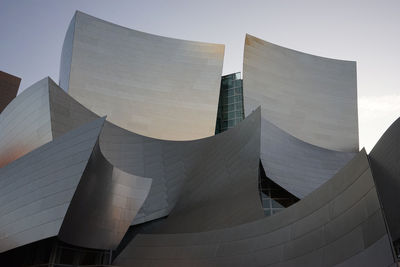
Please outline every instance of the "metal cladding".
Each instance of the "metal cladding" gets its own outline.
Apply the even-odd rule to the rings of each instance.
[[[224,51],[223,45],[180,40],[153,35],[133,30],[110,23],[77,11],[68,29],[63,48],[60,70],[60,86],[79,102],[100,116],[107,115],[108,120],[121,127],[139,134],[155,138],[171,140],[191,140],[214,135],[220,83]]]
[[[90,159],[83,174],[81,181],[72,200],[59,233],[59,239],[68,243],[83,247],[102,249],[116,249],[146,198],[151,186],[151,179],[134,176],[126,173],[112,166],[103,156],[97,143]]]
[[[355,62],[335,60],[311,55],[278,46],[246,34],[243,69],[244,106],[246,115],[261,105],[261,142],[260,157],[268,177],[294,195],[301,198],[313,191],[329,179],[347,163],[355,154],[358,150],[357,90],[356,83],[356,67]]]
[[[400,119],[397,119],[386,131],[369,154],[369,158],[371,166],[383,206],[387,219],[387,223],[394,242],[399,242],[400,236],[400,216],[399,212],[400,208],[400,204],[398,200],[400,187],[400,168],[399,164],[400,154]]]
[[[267,176],[269,178],[294,195],[299,198],[303,198],[327,181],[351,159],[357,154],[355,153],[334,151],[315,146],[300,140],[282,130],[262,117],[261,122],[261,150],[260,157]]]
[[[21,80],[21,79],[17,77],[7,73],[0,71],[0,113],[4,110],[9,103],[16,97]]]
[[[52,141],[0,169],[0,248],[1,252],[39,240],[57,235],[62,224],[63,220],[86,166],[99,135],[104,119],[99,119],[70,132]]]
[[[262,111],[262,117],[271,122],[281,129],[303,141],[326,149],[347,152],[358,152],[358,127],[357,104],[356,63],[351,61],[345,61],[319,57],[275,45],[247,34],[245,43],[243,69],[243,78],[245,111],[246,115],[261,105]]]
[[[104,156],[113,166],[135,176],[152,179],[152,184],[149,195],[132,224],[141,223],[166,216],[184,218],[193,223],[164,226],[159,231],[172,231],[176,232],[185,231],[208,230],[240,224],[262,217],[262,209],[258,194],[258,169],[260,141],[260,111],[259,109],[233,129],[217,136],[191,141],[167,141],[146,137],[123,129],[111,123],[106,121],[100,137],[99,146]],[[75,100],[52,82],[50,82],[49,92],[52,135],[56,137],[98,117]]]
[[[317,57],[277,46],[247,35],[244,58],[244,107],[248,116],[241,122],[243,104],[241,81],[226,80],[221,109],[230,129],[214,136],[223,53],[223,46],[161,37],[124,28],[78,12],[71,21],[63,46],[60,68],[60,88],[49,77],[37,82],[12,100],[0,115],[0,259],[22,258],[25,265],[36,266],[44,262],[27,262],[25,258],[48,255],[48,266],[97,266],[107,264],[126,266],[389,266],[398,261],[400,253],[400,220],[397,194],[400,190],[399,168],[400,152],[400,120],[396,121],[384,135],[368,157],[364,149],[358,152],[358,141],[355,63]],[[261,200],[270,205],[269,217],[264,216]]]
[[[219,266],[325,266],[388,266],[394,262],[389,239],[372,175],[369,166],[367,156],[363,150],[329,181],[296,204],[273,216],[238,226],[214,231],[183,234],[139,234],[116,259],[113,264],[120,266],[186,266],[190,265]]]
[[[13,100],[0,115],[0,167],[4,166],[9,163],[46,143],[52,140],[50,115],[49,110],[49,99],[48,97],[49,79],[45,78],[26,89]]]

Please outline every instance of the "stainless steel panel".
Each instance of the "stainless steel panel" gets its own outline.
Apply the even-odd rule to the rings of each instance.
[[[0,167],[4,166],[16,159],[22,156],[36,148],[52,140],[51,126],[50,121],[48,90],[48,78],[45,78],[34,84],[25,90],[12,101],[0,115]]]
[[[144,266],[161,264],[165,266],[193,265],[216,266],[241,266],[245,265],[256,266],[262,265],[271,266],[334,266],[338,264],[358,266],[365,261],[360,254],[372,260],[367,266],[388,266],[394,262],[388,235],[383,219],[381,207],[377,204],[378,200],[375,186],[365,151],[363,149],[341,170],[325,184],[294,205],[273,216],[229,228],[205,232],[174,234],[157,234],[151,233],[137,235],[121,254],[116,259],[113,264],[121,266]],[[329,237],[329,225],[337,224],[331,229],[335,233]],[[272,238],[273,242],[264,242]],[[371,259],[375,253],[377,259]],[[349,202],[344,206],[343,201]],[[364,215],[358,216],[361,211]],[[355,191],[357,195],[352,196]]]
[[[100,148],[104,156],[113,166],[133,175],[152,179],[152,185],[147,198],[132,224],[136,224],[159,218],[168,215],[175,206],[176,208],[170,217],[179,216],[182,210],[188,210],[190,206],[197,206],[196,211],[185,213],[183,217],[193,223],[165,226],[161,231],[191,231],[213,229],[247,222],[263,216],[257,188],[258,174],[260,125],[259,110],[250,117],[233,129],[217,136],[191,141],[166,141],[147,137],[128,131],[106,121],[100,137]],[[50,103],[52,118],[52,127],[54,135],[58,136],[92,119],[97,116],[80,104],[57,86],[53,84],[50,87]],[[205,212],[209,206],[213,206],[213,212]],[[215,213],[220,217],[216,221]],[[209,199],[207,203],[202,200]],[[203,209],[198,208],[203,205]]]
[[[315,146],[298,139],[282,130],[264,118],[261,118],[261,160],[267,176],[282,187],[297,197],[302,198],[309,194],[331,178],[338,171],[351,159],[357,154],[350,152],[341,152],[330,150]]]
[[[82,104],[100,116],[106,115],[109,121],[130,131],[151,137],[172,140],[190,140],[210,136],[214,134],[224,51],[223,45],[205,43],[181,40],[153,35],[125,28],[88,15],[81,12],[77,12],[70,27],[67,32],[61,61],[60,86]],[[72,46],[70,34],[73,35]]]
[[[0,169],[0,252],[4,251],[52,236],[57,235],[71,201],[99,135],[105,118],[94,121],[72,131],[40,147]]]
[[[149,192],[151,184],[151,179],[144,178],[128,174],[112,166],[103,156],[97,143],[83,174],[81,180],[69,207],[60,230],[59,237],[63,241],[77,246],[101,249],[116,249],[126,232],[136,214],[146,198]]]
[[[243,69],[244,105],[246,114],[261,105],[263,118],[271,122],[284,131],[303,141],[326,149],[347,152],[358,152],[357,86],[356,77],[356,62],[337,60],[315,56],[275,45],[247,34],[245,43]]]

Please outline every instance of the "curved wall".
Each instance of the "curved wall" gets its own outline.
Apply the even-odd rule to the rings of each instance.
[[[187,41],[153,35],[129,29],[101,20],[78,11],[74,17],[66,36],[63,49],[60,71],[60,86],[84,106],[101,116],[106,115],[108,120],[125,129],[150,137],[172,140],[191,140],[213,135],[215,130],[216,118],[224,51],[224,45]]]
[[[244,51],[243,74],[244,102],[246,115],[259,106],[262,108],[262,117],[271,122],[286,132],[303,141],[327,149],[346,152],[358,152],[357,86],[356,75],[356,62],[329,59],[307,54],[275,45],[247,34]]]
[[[58,236],[60,240],[81,247],[101,249],[116,249],[124,236],[130,225],[146,198],[149,192],[151,184],[151,179],[134,176],[126,173],[114,167],[105,159],[100,150],[98,143],[97,143],[89,160],[64,219]]]
[[[4,166],[38,147],[52,140],[49,100],[49,78],[44,78],[26,89],[13,100],[0,115],[0,167]]]
[[[57,235],[62,224],[65,215],[97,140],[104,122],[104,118],[89,123],[46,144],[0,169],[0,252],[4,251],[49,237]]]
[[[164,232],[186,232],[213,229],[239,224],[263,217],[261,205],[258,194],[258,176],[260,125],[260,110],[258,110],[232,129],[216,136],[190,141],[167,141],[146,137],[126,130],[106,121],[100,137],[100,148],[104,156],[113,166],[133,175],[152,179],[152,185],[148,196],[132,224],[137,224],[163,217],[171,213],[171,218],[176,217],[190,221],[188,224],[171,224],[158,230]],[[56,137],[88,121],[92,120],[97,116],[83,106],[62,90],[55,85],[50,88],[50,102],[53,133]]]
[[[119,266],[147,266],[151,265],[176,266],[198,265],[205,266],[366,266],[390,266],[394,261],[391,247],[376,190],[365,151],[363,150],[355,157],[339,172],[325,184],[294,205],[273,216],[238,226],[215,231],[185,234],[141,234],[135,237],[113,263]]]
[[[261,150],[260,157],[267,177],[297,197],[302,198],[309,194],[331,178],[357,154],[350,152],[339,152],[318,147],[302,141],[285,132],[264,118],[261,118]]]
[[[399,212],[400,208],[399,194],[400,190],[400,167],[399,163],[400,155],[400,119],[397,119],[386,131],[379,140],[369,154],[369,158],[371,166],[385,213],[390,232],[393,240],[399,242],[400,236],[400,216]]]

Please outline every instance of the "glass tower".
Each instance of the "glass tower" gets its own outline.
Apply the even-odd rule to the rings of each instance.
[[[243,81],[241,78],[241,73],[237,72],[229,75],[222,76],[221,81],[220,93],[219,100],[215,133],[216,134],[220,133],[228,129],[233,127],[237,124],[244,119],[243,92]]]

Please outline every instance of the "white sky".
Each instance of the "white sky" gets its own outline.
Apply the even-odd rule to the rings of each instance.
[[[67,27],[75,11],[79,10],[100,18],[134,29],[165,36],[184,39],[226,44],[223,74],[241,71],[245,33],[249,33],[260,38],[282,46],[320,56],[357,61],[359,114],[360,148],[365,146],[368,152],[389,125],[400,116],[400,1],[337,0],[333,1],[319,0],[274,0],[253,1],[195,0],[144,0],[140,1],[130,0],[0,0],[0,69],[23,78],[20,91],[47,75],[58,81],[59,64],[62,44]]]

